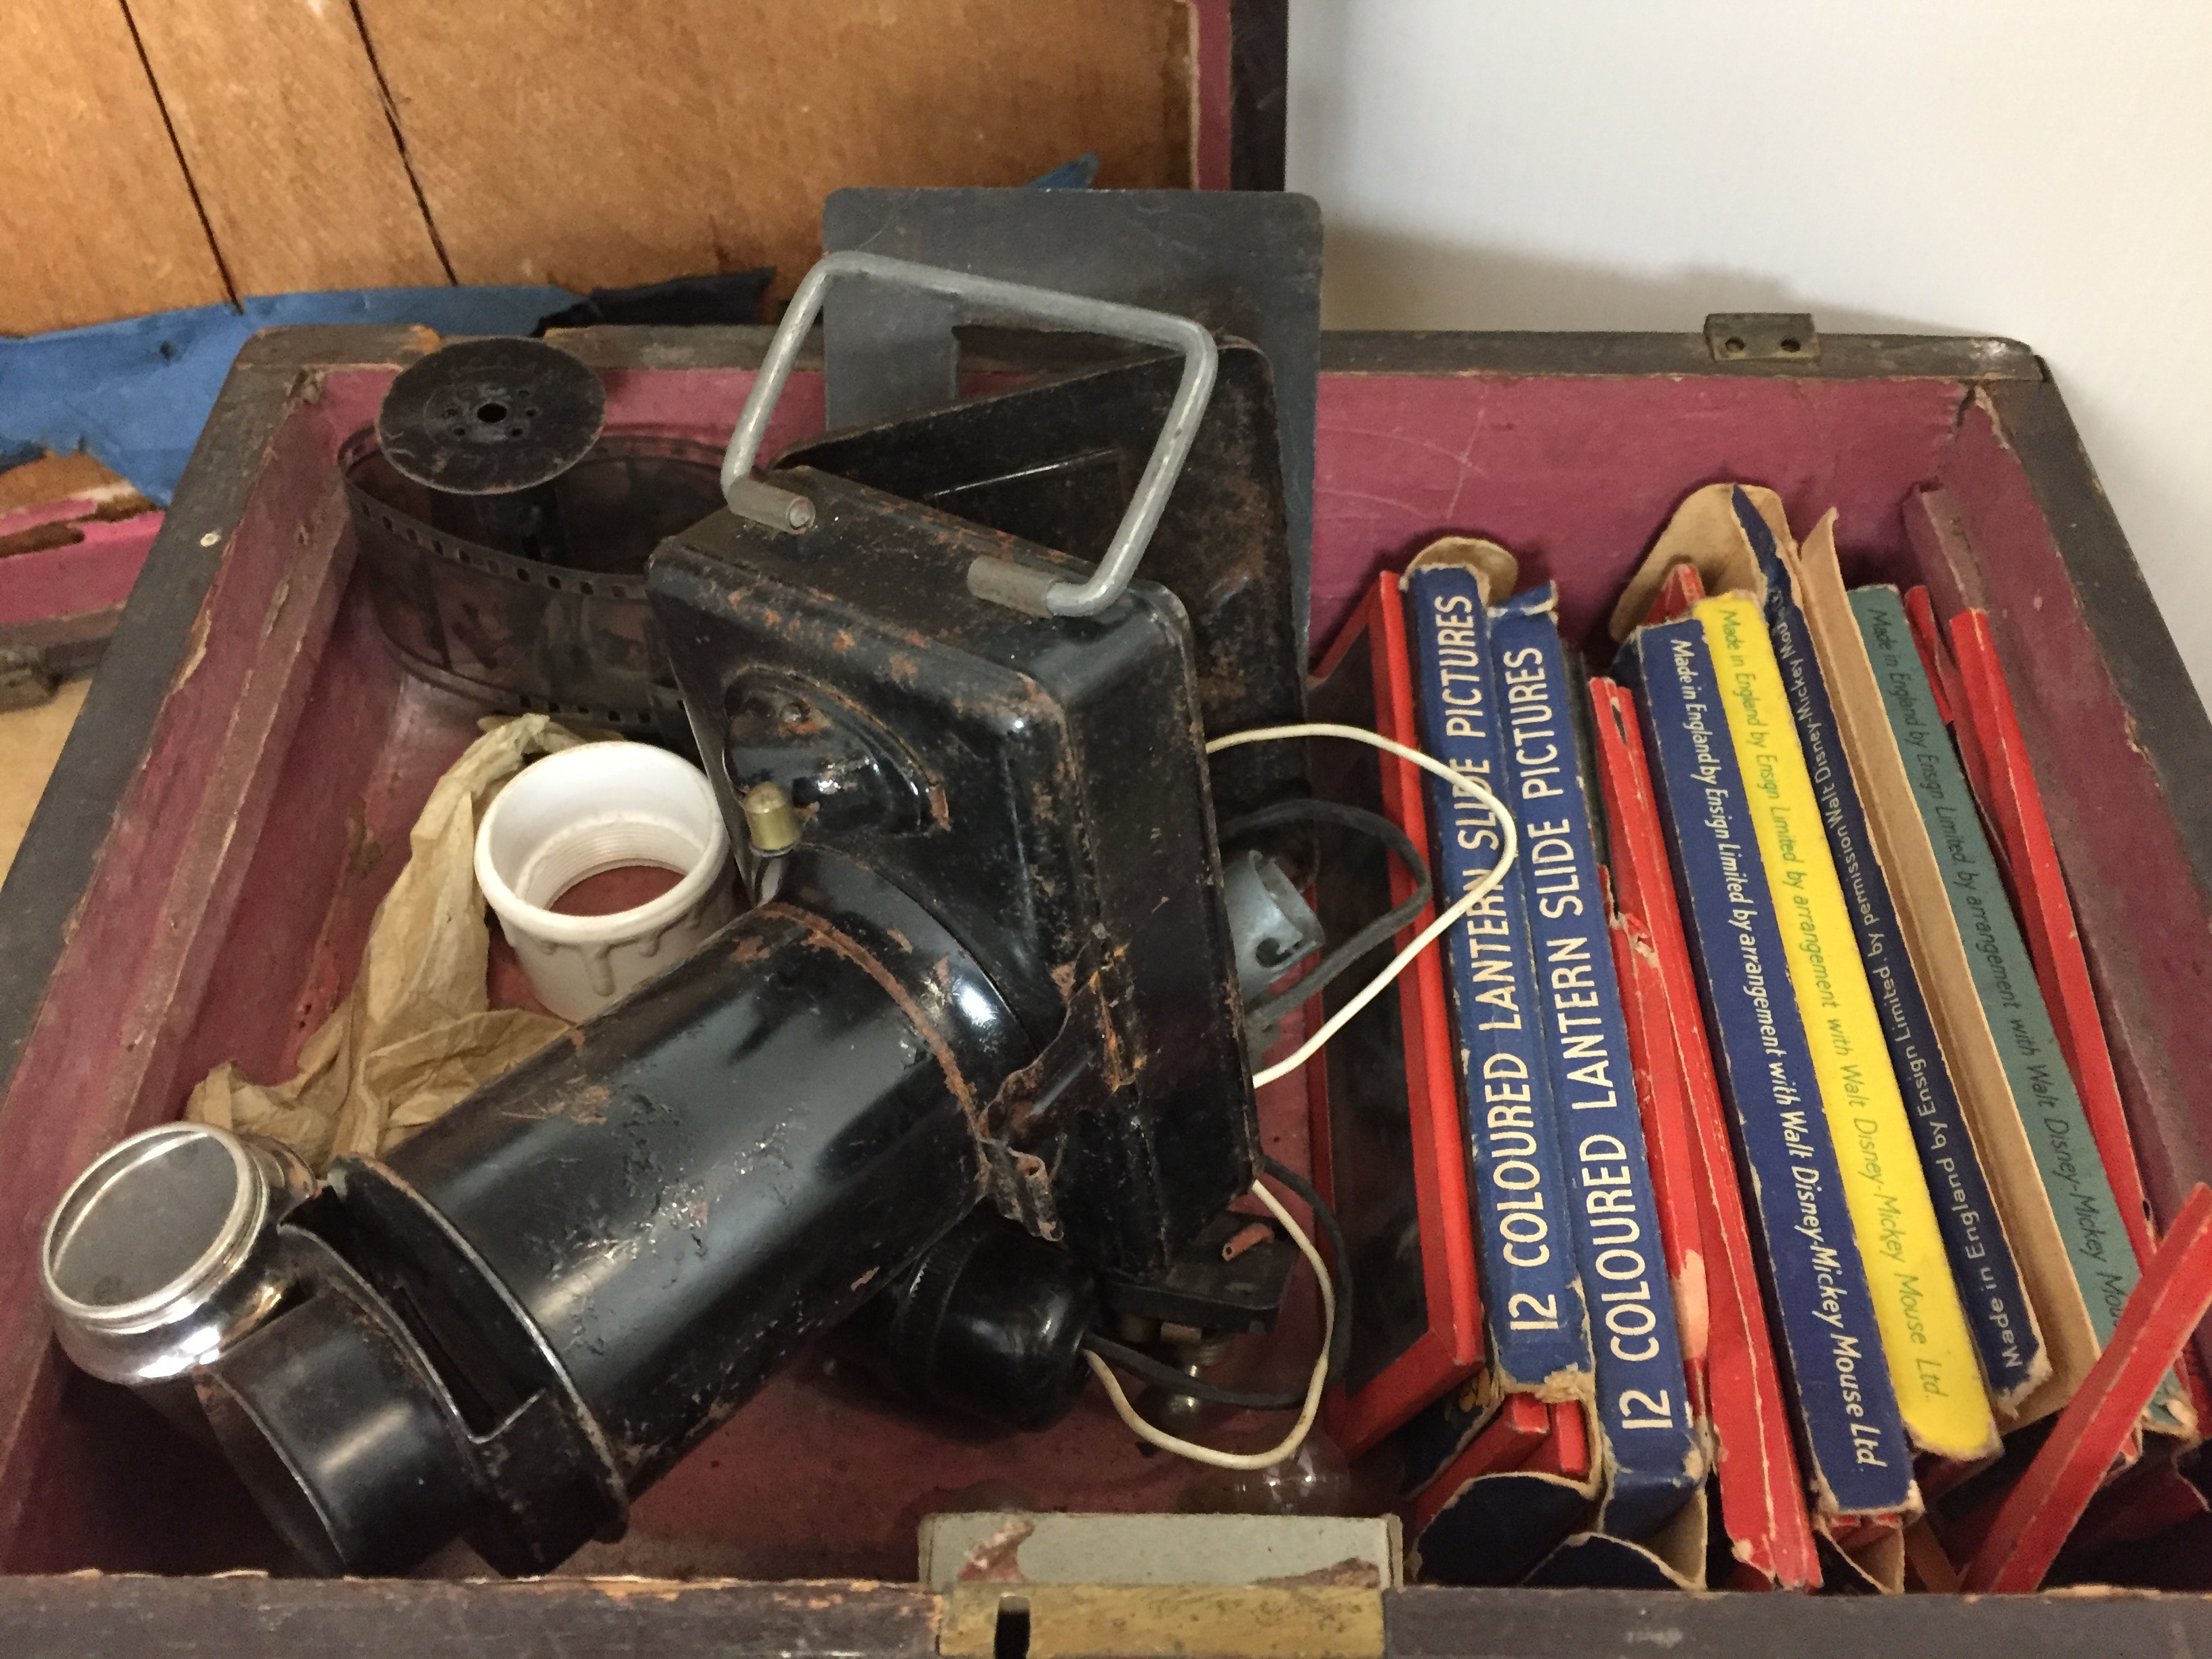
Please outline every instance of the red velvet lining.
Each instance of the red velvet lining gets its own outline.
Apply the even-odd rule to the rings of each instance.
[[[330,489],[339,447],[369,422],[388,373],[333,373],[280,430],[138,779],[118,820],[0,1118],[0,1561],[15,1570],[106,1567],[195,1571],[268,1562],[272,1548],[217,1469],[139,1407],[65,1374],[49,1346],[36,1291],[36,1237],[57,1194],[95,1151],[128,1129],[176,1114],[193,1079],[226,1056],[263,1079],[283,1075],[305,1035],[343,993],[375,905],[401,866],[407,826],[438,772],[473,732],[473,710],[400,674],[357,592],[341,591],[351,548]],[[1976,414],[1960,432],[1962,387],[1943,380],[1330,375],[1320,395],[1311,639],[1322,646],[1375,574],[1446,532],[1487,534],[1524,555],[1526,576],[1559,580],[1569,635],[1586,641],[1678,499],[1698,483],[1735,477],[1778,488],[1801,526],[1834,505],[1854,577],[1923,575],[1956,592],[1954,573],[1915,573],[1898,510],[1914,486],[1942,476],[1969,507],[1987,580],[2001,593],[2056,592],[2063,578],[2017,460]],[[1171,1505],[1205,1474],[1167,1458],[1141,1458],[1095,1395],[1064,1428],[1039,1437],[981,1434],[894,1406],[817,1352],[802,1358],[639,1504],[630,1539],[585,1551],[579,1569],[765,1577],[910,1574],[917,1518],[930,1509],[992,1505],[1133,1510]],[[2098,963],[2107,993],[2180,968],[2160,930],[2202,926],[2172,902],[2190,883],[2172,834],[2134,770],[2118,780],[2073,734],[2124,739],[2117,706],[2076,611],[2022,603],[2001,610],[1996,626],[2039,769],[2062,849],[2124,849],[2128,880],[2089,908],[2144,943],[2132,972]],[[637,370],[610,374],[610,423],[721,441],[753,377],[741,371]],[[2137,1006],[2148,1043],[2115,1042],[2130,1096],[2156,1084],[2160,1130],[2192,1138],[2143,1055],[2194,1054],[2193,1078],[2212,1072],[2212,1023]],[[819,426],[819,376],[797,375],[781,402],[768,452]],[[1262,1105],[1272,1142],[1304,1133],[1301,1102],[1279,1087]],[[2165,1171],[2145,1158],[2154,1191],[2171,1199]],[[2057,670],[2021,678],[2023,659]]]

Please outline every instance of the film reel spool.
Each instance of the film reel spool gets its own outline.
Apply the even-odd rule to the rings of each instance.
[[[379,408],[375,433],[385,459],[402,477],[428,489],[461,495],[503,495],[544,487],[587,455],[605,425],[605,392],[597,375],[577,358],[542,341],[514,337],[459,341],[430,352],[397,376]]]
[[[644,599],[644,565],[658,542],[721,507],[714,447],[656,434],[605,432],[605,392],[592,369],[559,348],[526,338],[460,341],[432,352],[397,375],[380,405],[374,431],[358,435],[341,459],[369,595],[387,641],[409,672],[501,713],[542,712],[690,750],[690,733]]]

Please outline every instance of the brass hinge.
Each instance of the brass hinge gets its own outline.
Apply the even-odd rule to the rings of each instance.
[[[1705,320],[1705,336],[1715,362],[1819,362],[1821,356],[1820,341],[1812,317],[1809,313],[1713,313]]]
[[[956,1584],[943,1598],[938,1647],[945,1659],[1103,1659],[1103,1656],[1175,1656],[1176,1659],[1382,1659],[1384,1639],[1381,1592],[1375,1589],[1324,1586],[1115,1586],[982,1583]]]

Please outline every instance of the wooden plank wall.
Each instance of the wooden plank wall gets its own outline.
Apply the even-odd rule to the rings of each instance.
[[[0,7],[0,333],[18,334],[260,292],[416,283],[554,282],[580,289],[773,263],[785,295],[817,255],[820,199],[842,185],[1017,185],[1089,149],[1102,155],[1102,186],[1178,187],[1192,182],[1191,6],[1182,0],[25,0]]]
[[[64,5],[21,0],[0,9],[0,332],[64,326],[153,309],[220,301],[228,291],[124,11],[104,0]]]

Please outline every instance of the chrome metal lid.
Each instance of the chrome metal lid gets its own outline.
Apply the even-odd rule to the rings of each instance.
[[[64,1195],[46,1230],[41,1257],[43,1286],[63,1346],[81,1366],[109,1380],[137,1383],[179,1374],[211,1356],[224,1335],[264,1310],[274,1293],[265,1258],[273,1223],[305,1190],[305,1171],[276,1149],[251,1146],[223,1129],[179,1122],[130,1136],[94,1160]]]

